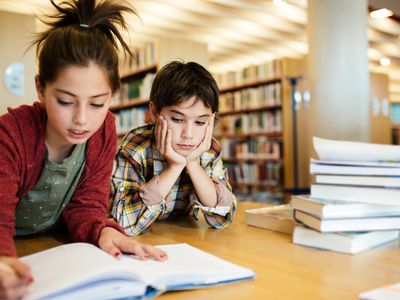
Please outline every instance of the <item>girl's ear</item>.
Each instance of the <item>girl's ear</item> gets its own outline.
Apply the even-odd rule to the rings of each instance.
[[[157,119],[159,114],[155,105],[152,101],[150,101],[149,106],[149,115],[151,122],[152,123],[156,123]]]
[[[35,85],[38,97],[41,103],[44,103],[44,88],[41,83],[40,80],[39,75],[36,75],[35,78]]]

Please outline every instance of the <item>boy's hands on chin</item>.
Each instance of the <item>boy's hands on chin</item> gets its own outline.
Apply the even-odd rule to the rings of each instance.
[[[211,146],[213,134],[214,125],[215,113],[213,113],[209,119],[207,125],[205,135],[202,141],[195,150],[186,157],[187,165],[188,165],[192,162],[197,162],[198,157],[199,157],[205,152],[209,150]]]
[[[27,292],[29,284],[33,282],[33,278],[30,272],[29,267],[22,262],[16,257],[12,257],[0,256],[0,299],[5,299],[9,300],[14,299],[21,299]]]
[[[134,254],[142,260],[152,259],[161,261],[167,259],[167,254],[161,250],[153,246],[141,243],[125,235],[114,228],[110,227],[104,227],[101,232],[98,242],[99,247],[106,252],[113,256],[117,258],[121,257],[122,252],[127,253]]]
[[[156,139],[156,145],[163,158],[165,158],[169,164],[172,164],[186,166],[186,158],[175,151],[172,146],[172,140],[171,131],[168,127],[167,122],[163,116],[159,116],[156,125],[155,129]]]

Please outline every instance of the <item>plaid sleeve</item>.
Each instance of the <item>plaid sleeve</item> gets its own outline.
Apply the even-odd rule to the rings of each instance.
[[[165,202],[160,201],[159,203],[149,206],[145,205],[140,195],[140,190],[146,183],[143,173],[143,164],[134,159],[125,151],[121,148],[114,160],[114,164],[113,173],[111,177],[111,195],[110,200],[112,208],[112,215],[125,231],[127,235],[132,236],[138,235],[146,230],[159,216],[165,208]]]
[[[194,192],[191,196],[192,203],[196,203],[192,209],[192,215],[196,220],[199,209],[203,212],[205,219],[209,225],[215,228],[224,228],[232,223],[236,210],[237,203],[236,198],[232,193],[232,189],[229,183],[227,170],[224,168],[221,156],[220,146],[214,140],[211,149],[204,155],[204,159],[201,163],[206,172],[215,184],[217,193],[217,203],[216,207],[206,207],[201,204]]]

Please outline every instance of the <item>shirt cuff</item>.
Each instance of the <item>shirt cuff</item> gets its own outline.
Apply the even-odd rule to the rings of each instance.
[[[213,179],[213,181],[215,184],[217,196],[217,202],[216,206],[231,206],[232,203],[235,198],[235,197],[232,192],[231,192],[227,186],[224,181]]]
[[[142,185],[139,190],[139,194],[143,202],[147,207],[160,204],[165,203],[165,199],[164,198],[161,194],[159,190],[159,176],[155,175],[150,181]]]

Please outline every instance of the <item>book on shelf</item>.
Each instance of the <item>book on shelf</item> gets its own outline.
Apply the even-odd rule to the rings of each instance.
[[[321,218],[317,216],[298,210],[294,210],[294,216],[295,220],[300,222],[311,228],[312,228],[320,232],[348,232],[361,231],[384,230],[400,230],[400,214],[396,216],[365,217],[357,218]]]
[[[399,235],[399,231],[394,230],[384,231],[349,232],[347,233],[342,232],[338,233],[321,233],[301,225],[296,225],[293,232],[293,243],[299,245],[321,249],[334,251],[351,254],[356,254],[363,251],[380,246],[384,244],[398,239]]]
[[[116,259],[95,246],[87,243],[74,243],[60,246],[20,258],[31,268],[34,279],[26,299],[99,299],[136,298],[151,297],[167,291],[202,288],[254,278],[255,274],[251,270],[232,263],[200,250],[187,244],[179,244],[156,246],[168,253],[168,259],[164,261],[156,261],[152,260],[144,261],[138,259],[131,255],[122,255],[121,259]],[[57,274],[54,273],[54,266],[57,266]]]
[[[391,284],[381,287],[367,291],[363,292],[359,294],[359,298],[363,300],[396,300],[400,299],[400,281],[399,283]]]
[[[315,177],[315,182],[321,184],[349,185],[366,186],[385,187],[389,187],[400,188],[400,176],[365,176],[343,175],[317,174]]]
[[[358,202],[353,202],[336,200],[319,198],[314,198],[308,195],[293,195],[290,204],[293,209],[303,211],[321,218],[355,218],[368,217],[391,216],[400,216],[400,206],[392,205],[371,204]]]
[[[374,187],[356,186],[334,185],[320,184],[311,184],[311,197],[316,198],[338,200],[352,202],[360,202],[373,204],[392,205],[400,206],[400,189],[394,188],[384,188]]]
[[[292,234],[295,223],[293,216],[293,210],[287,205],[278,205],[276,206],[272,206],[254,209],[249,209],[245,211],[245,218],[246,224],[262,228],[280,232],[285,233]]]

